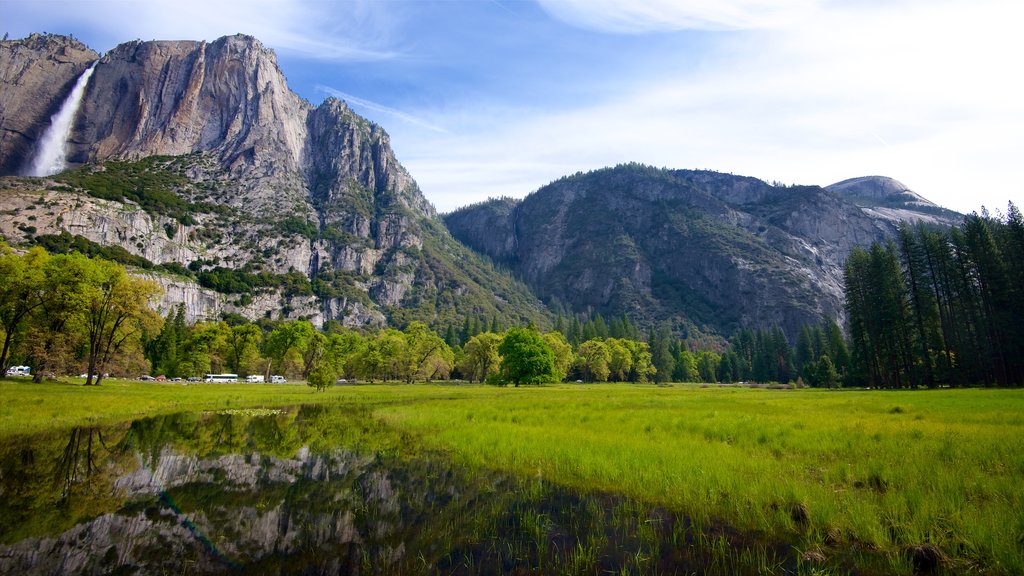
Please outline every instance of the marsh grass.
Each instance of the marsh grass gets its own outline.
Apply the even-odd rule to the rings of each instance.
[[[1024,391],[982,389],[884,392],[640,386],[618,384],[507,389],[479,386],[431,385],[386,385],[337,388],[319,394],[302,385],[193,385],[110,382],[99,388],[86,388],[74,382],[36,384],[0,380],[0,437],[190,410],[224,410],[322,403],[344,405],[373,415],[376,423],[403,433],[402,450],[436,449],[471,469],[496,469],[590,493],[619,494],[684,515],[688,522],[667,528],[641,519],[638,510],[614,512],[637,518],[639,532],[671,529],[671,539],[702,550],[710,572],[727,573],[739,563],[762,566],[765,573],[780,572],[781,558],[796,551],[799,573],[913,573],[915,551],[927,546],[940,550],[946,572],[1024,573]],[[565,544],[566,570],[585,572],[609,535]],[[540,536],[554,525],[539,516],[523,523],[536,536],[536,546],[560,545]],[[764,542],[786,542],[790,549],[782,552],[764,544],[738,547],[732,531],[754,535]],[[634,569],[642,573],[663,550],[639,547]]]
[[[990,570],[999,573],[1024,573],[1021,543],[1024,539],[1024,393],[1019,390],[865,391],[767,390],[607,385],[549,387],[381,407],[376,413],[390,424],[416,433],[426,445],[445,450],[469,466],[509,470],[585,490],[618,493],[686,514],[699,529],[722,524],[784,538],[800,549],[813,549],[848,566],[870,564],[877,573],[910,572],[913,549],[928,544],[940,549],[952,571]]]

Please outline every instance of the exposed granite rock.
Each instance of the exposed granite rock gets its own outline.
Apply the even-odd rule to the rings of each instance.
[[[50,116],[57,112],[63,100],[78,78],[99,55],[78,41],[64,36],[34,34],[24,39],[0,41],[0,174],[17,174],[26,166],[36,141],[49,125]]]
[[[673,171],[630,165],[562,178],[520,201],[494,200],[453,212],[444,218],[455,237],[509,266],[544,299],[554,299],[577,311],[594,310],[608,318],[627,314],[646,327],[668,321],[678,329],[696,328],[728,336],[739,327],[782,327],[794,340],[803,324],[843,316],[842,264],[851,249],[892,236],[896,223],[871,212],[871,206],[857,206],[838,193],[815,186],[777,187],[752,178],[702,171]],[[934,218],[926,206],[913,213],[922,218]]]
[[[315,279],[338,271],[348,274],[316,304],[260,294],[261,306],[242,305],[237,312],[251,318],[281,310],[314,319],[378,325],[405,306],[415,305],[422,320],[435,321],[459,308],[488,317],[498,314],[510,324],[524,318],[542,321],[547,311],[523,286],[507,280],[468,251],[445,248],[454,243],[410,175],[396,159],[385,130],[353,113],[344,102],[331,98],[316,108],[289,90],[273,53],[251,36],[236,35],[208,42],[181,41],[129,42],[114,48],[100,59],[85,92],[68,145],[68,162],[100,177],[114,161],[146,162],[127,171],[152,175],[130,186],[140,194],[172,194],[189,203],[188,217],[117,197],[126,177],[120,173],[94,191],[88,178],[3,182],[0,186],[5,217],[0,218],[0,230],[9,241],[20,244],[35,235],[66,231],[105,245],[117,245],[156,264],[175,262],[205,270],[222,267],[281,274],[296,271]],[[78,57],[84,65],[52,74],[32,59],[60,61],[75,41],[55,37],[4,44],[35,46],[31,55],[0,50],[0,70],[37,69],[32,83],[4,82],[2,96],[20,107],[40,98],[38,86],[66,86],[97,54]],[[188,304],[190,318],[207,317],[212,311],[236,311],[210,297],[186,297],[183,291],[173,290]],[[0,149],[0,167],[21,163],[26,153]],[[433,295],[450,291],[474,295],[474,302]],[[40,129],[36,118],[18,130],[33,137]],[[153,190],[153,183],[169,182],[167,190]],[[62,88],[51,99],[59,103],[67,90]],[[434,311],[422,306],[426,301],[436,301]],[[433,267],[428,274],[416,270],[424,265]],[[42,194],[45,209],[35,202]],[[0,176],[15,172],[3,167]]]

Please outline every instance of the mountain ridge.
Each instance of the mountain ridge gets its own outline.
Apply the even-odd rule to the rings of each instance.
[[[221,270],[234,270],[232,278],[252,279],[259,274],[303,273],[320,292],[314,295],[271,290],[259,298],[242,295],[221,308],[255,318],[264,316],[309,317],[319,324],[333,319],[356,326],[423,320],[440,327],[464,315],[499,316],[505,324],[527,320],[547,324],[548,311],[525,289],[452,240],[416,183],[395,156],[385,130],[354,113],[345,103],[331,97],[315,107],[290,91],[272,52],[251,36],[235,35],[211,41],[127,41],[101,56],[78,51],[79,59],[59,66],[65,75],[98,59],[67,142],[70,170],[47,179],[12,178],[45,128],[49,115],[37,114],[16,127],[29,143],[4,150],[0,208],[12,217],[0,222],[5,237],[17,243],[67,231],[99,244],[115,244],[156,264],[175,264],[193,274],[225,274]],[[0,43],[1,91],[11,103],[41,100],[36,88],[54,76],[53,68],[32,65],[78,44],[67,37],[34,37]],[[190,320],[214,313],[196,306]],[[10,131],[13,121],[7,118],[0,131]],[[204,297],[182,297],[189,302],[209,301]],[[7,74],[11,70],[30,70],[30,74]],[[55,103],[65,96],[55,90]]]
[[[691,330],[727,336],[741,327],[782,327],[793,338],[803,324],[842,316],[842,261],[853,247],[892,237],[900,220],[950,224],[959,215],[935,206],[890,177],[859,177],[827,186],[775,186],[751,177],[701,170],[673,170],[630,164],[562,177],[521,200],[493,199],[439,216],[392,150],[387,132],[332,97],[315,106],[289,90],[274,53],[249,35],[228,36],[212,41],[131,41],[101,55],[68,37],[36,36],[0,43],[0,98],[23,115],[0,114],[0,188],[0,231],[12,243],[46,242],[52,246],[119,246],[166,286],[165,308],[185,302],[190,320],[237,312],[246,317],[312,318],[317,325],[336,320],[350,326],[380,326],[422,320],[440,330],[470,316],[549,325],[552,312],[632,316],[642,328],[667,323],[684,335]],[[71,83],[93,62],[97,62],[68,139],[69,171],[44,179],[15,177]]]
[[[848,201],[840,192],[817,186],[774,186],[754,178],[701,170],[672,170],[630,164],[564,177],[519,200],[495,199],[448,213],[443,218],[455,237],[510,268],[545,301],[573,313],[597,312],[608,318],[625,313],[647,327],[666,322],[682,334],[694,330],[728,336],[740,327],[781,327],[794,340],[803,324],[842,316],[842,263],[851,248],[885,240],[895,234],[896,224]],[[915,219],[940,224],[953,223],[931,213],[916,213]]]

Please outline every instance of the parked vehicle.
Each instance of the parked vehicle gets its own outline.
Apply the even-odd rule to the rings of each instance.
[[[26,366],[10,366],[6,372],[6,376],[31,376],[31,371],[30,367]]]
[[[265,379],[263,375],[250,375],[246,377],[246,383],[264,383]]]
[[[285,383],[287,382],[284,376],[278,375],[272,375],[271,378],[271,383],[275,383],[276,384],[281,383]]]
[[[205,374],[205,382],[214,383],[236,383],[238,378],[238,374],[226,373],[220,374]]]

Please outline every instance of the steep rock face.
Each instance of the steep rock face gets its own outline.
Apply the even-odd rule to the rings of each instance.
[[[16,174],[24,168],[32,152],[34,144],[48,126],[50,116],[57,112],[63,100],[77,79],[99,55],[76,40],[61,36],[34,34],[25,39],[0,41],[0,174]]]
[[[289,90],[273,53],[253,38],[241,35],[221,38],[213,42],[131,42],[117,46],[101,59],[89,84],[71,139],[68,156],[70,162],[79,163],[160,155],[179,155],[202,151],[215,153],[226,176],[247,193],[231,195],[229,203],[251,213],[293,212],[305,202],[306,195],[302,172],[303,156],[307,140],[305,121],[311,106]]]
[[[631,165],[563,178],[518,202],[495,200],[446,215],[446,223],[457,238],[510,267],[543,298],[560,302],[577,311],[594,310],[607,317],[627,314],[646,326],[668,321],[677,328],[696,328],[728,336],[739,327],[781,327],[794,338],[803,324],[842,315],[842,263],[852,247],[866,245],[894,234],[894,224],[858,208],[838,194],[819,187],[774,187],[755,179],[702,171],[670,171]]]
[[[4,179],[0,186],[5,212],[0,228],[11,243],[31,242],[34,236],[67,232],[104,245],[116,245],[155,264],[177,263],[199,274],[226,268],[253,274],[303,273],[315,289],[320,311],[303,314],[317,321],[338,320],[350,325],[420,319],[438,324],[462,313],[502,316],[508,324],[526,318],[543,322],[546,311],[524,286],[508,280],[467,250],[458,249],[410,175],[395,158],[386,131],[353,113],[343,102],[331,98],[316,108],[289,90],[273,53],[252,37],[238,35],[207,42],[180,41],[130,42],[116,47],[100,59],[86,89],[68,141],[68,163],[79,168],[46,180]],[[38,98],[34,84],[4,84],[4,96],[21,104]],[[55,58],[45,47],[52,44],[63,51],[68,39],[37,48],[36,58]],[[26,67],[15,57],[0,61],[0,69]],[[305,306],[281,305],[285,317]],[[5,154],[0,163],[21,162],[21,157]],[[455,294],[474,294],[472,302],[451,297]],[[41,132],[33,123],[29,136]],[[50,74],[51,84],[64,80]]]
[[[959,219],[960,215],[954,212],[935,205],[897,180],[882,176],[868,176],[849,179],[827,186],[826,189],[859,206],[865,212],[877,218],[893,222],[906,221],[922,221],[942,225]]]

